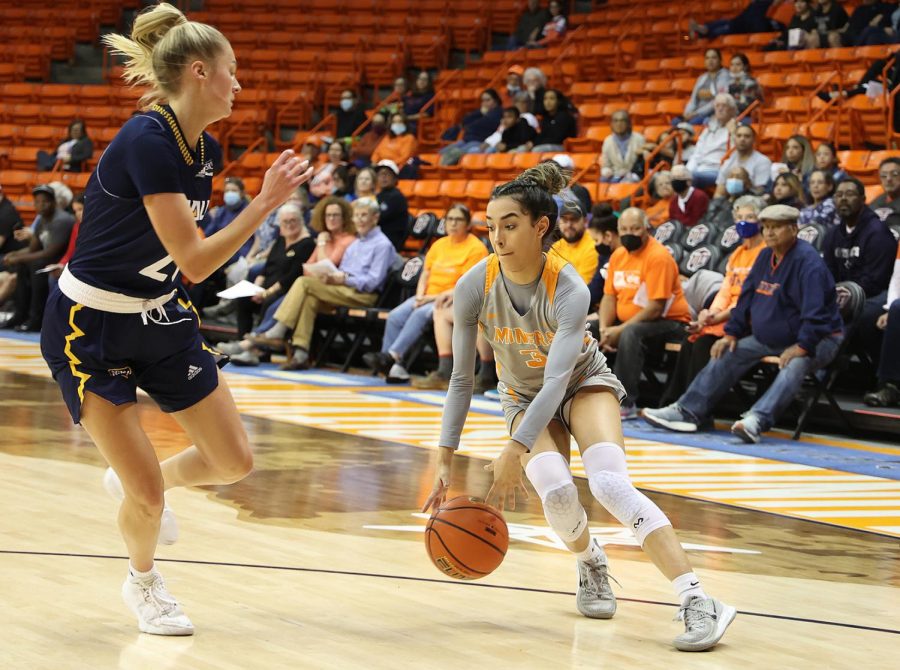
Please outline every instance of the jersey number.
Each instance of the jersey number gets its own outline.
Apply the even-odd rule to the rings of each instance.
[[[530,359],[526,361],[526,366],[533,368],[541,368],[546,366],[547,358],[539,349],[527,349],[525,350],[520,350],[519,353],[526,356],[530,356]]]
[[[170,255],[166,255],[165,257],[145,267],[138,272],[140,274],[154,280],[163,282],[169,279],[173,280],[179,271],[177,265],[170,279],[161,270],[171,263],[173,262]]]

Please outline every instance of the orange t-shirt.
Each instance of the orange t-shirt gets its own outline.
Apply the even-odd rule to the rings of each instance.
[[[651,236],[646,245],[637,253],[629,253],[623,246],[616,250],[610,258],[607,279],[604,288],[604,294],[615,296],[617,301],[616,312],[618,321],[624,323],[638,313],[647,305],[649,300],[666,300],[662,318],[687,323],[690,319],[690,311],[681,287],[678,268],[672,256],[664,246]]]
[[[455,243],[448,237],[439,238],[427,252],[425,260],[425,268],[429,273],[426,284],[425,295],[435,295],[454,288],[460,277],[479,261],[487,256],[488,252],[484,244],[475,236],[470,233],[461,243]]]
[[[414,135],[408,133],[400,136],[385,135],[376,147],[371,156],[371,162],[374,164],[385,159],[394,161],[401,170],[405,164],[416,154],[418,146],[417,140]]]
[[[744,282],[760,252],[765,248],[765,243],[760,240],[756,246],[748,249],[741,245],[733,252],[728,261],[724,280],[710,307],[712,312],[720,312],[734,308],[737,303]],[[699,331],[698,335],[715,335],[719,337],[724,337],[724,328],[726,321],[722,323],[710,326],[706,326]]]

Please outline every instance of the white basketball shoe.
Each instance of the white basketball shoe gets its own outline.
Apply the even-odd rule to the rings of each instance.
[[[169,545],[173,544],[178,540],[179,534],[176,517],[166,503],[161,516],[160,530],[158,541],[160,544]],[[106,490],[114,499],[120,502],[124,499],[124,491],[120,479],[112,468],[107,468],[104,476],[103,483]]]
[[[140,631],[149,634],[172,636],[186,636],[193,635],[194,627],[175,599],[167,590],[162,576],[154,569],[150,577],[145,579],[138,578],[128,574],[122,588],[122,596],[127,606],[137,617]]]

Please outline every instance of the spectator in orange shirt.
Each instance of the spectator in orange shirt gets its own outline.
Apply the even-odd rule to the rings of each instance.
[[[632,207],[625,210],[620,216],[618,226],[621,246],[611,257],[599,314],[600,345],[605,352],[616,352],[613,370],[629,395],[621,404],[622,420],[638,418],[637,405],[640,377],[647,348],[662,347],[666,340],[680,339],[690,318],[690,311],[680,284],[678,267],[668,250],[650,235],[650,225],[646,215],[641,209]]]
[[[405,115],[401,111],[392,115],[389,132],[379,143],[371,155],[372,164],[376,164],[383,160],[391,160],[402,170],[416,154],[418,146],[417,138],[410,133],[409,134]]]
[[[687,326],[687,336],[682,343],[676,364],[660,403],[664,407],[676,401],[684,392],[690,383],[709,361],[711,348],[716,341],[724,336],[724,326],[738,301],[743,283],[759,254],[765,246],[760,231],[758,219],[759,212],[765,207],[765,202],[760,196],[746,195],[736,199],[733,208],[733,216],[738,234],[742,242],[732,254],[727,263],[724,280],[709,307],[700,311],[696,319]]]

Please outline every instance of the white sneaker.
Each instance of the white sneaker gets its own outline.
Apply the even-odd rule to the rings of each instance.
[[[189,618],[185,615],[177,601],[168,592],[161,575],[154,570],[149,580],[142,580],[129,575],[122,586],[122,596],[127,606],[137,617],[140,631],[156,635],[179,636],[193,635],[194,628]]]
[[[717,644],[736,615],[736,609],[713,598],[703,598],[699,596],[694,596],[684,605],[679,610],[675,620],[683,620],[685,627],[685,632],[675,638],[674,645],[678,650],[689,652],[704,651],[711,648]]]
[[[160,531],[158,540],[159,544],[170,545],[178,541],[179,534],[176,516],[166,503],[161,516]],[[106,490],[114,499],[120,502],[124,499],[124,491],[120,480],[115,472],[112,468],[107,468],[104,476],[103,483]]]

